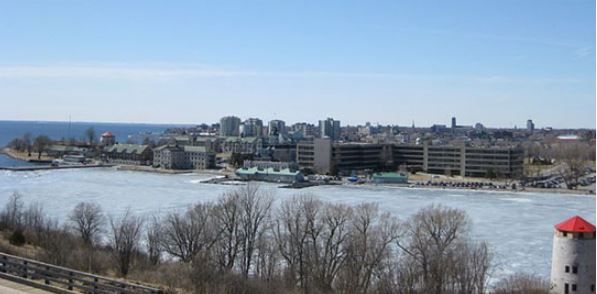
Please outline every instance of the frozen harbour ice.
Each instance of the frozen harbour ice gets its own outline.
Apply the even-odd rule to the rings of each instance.
[[[302,189],[279,189],[274,184],[263,184],[264,188],[275,194],[277,201],[287,199],[298,194],[310,194],[323,200],[351,204],[366,202],[377,202],[381,209],[391,212],[401,219],[405,219],[422,207],[435,203],[465,210],[473,221],[472,234],[473,239],[489,241],[494,253],[494,280],[513,272],[525,271],[549,278],[551,258],[553,225],[577,214],[590,221],[595,222],[595,197],[589,196],[536,193],[524,193],[458,190],[421,189],[375,186],[321,186]],[[79,201],[93,201],[99,203],[108,213],[117,214],[129,207],[137,213],[148,214],[161,213],[175,209],[182,209],[192,203],[214,199],[226,191],[239,188],[232,186],[200,183],[200,179],[212,177],[207,175],[189,174],[170,175],[116,170],[109,168],[60,170],[33,172],[0,172],[0,207],[3,207],[11,193],[18,191],[23,195],[26,203],[36,201],[43,204],[44,210],[51,216],[63,219]]]

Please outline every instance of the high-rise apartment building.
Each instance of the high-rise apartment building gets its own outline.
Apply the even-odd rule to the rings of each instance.
[[[527,120],[527,131],[532,132],[534,131],[535,127],[535,125],[531,119]]]
[[[280,134],[286,134],[286,129],[285,122],[281,120],[271,120],[268,125],[268,135],[271,136],[276,136]]]
[[[319,126],[321,138],[329,138],[333,140],[337,140],[341,137],[340,136],[341,129],[339,120],[335,120],[332,118],[328,118],[325,120],[320,120],[319,122]]]
[[[233,116],[227,116],[220,119],[220,136],[228,137],[233,136],[239,136],[239,130],[241,121],[240,118]]]
[[[249,118],[242,123],[240,127],[240,133],[242,137],[258,137],[262,136],[263,130],[263,121],[257,118]]]

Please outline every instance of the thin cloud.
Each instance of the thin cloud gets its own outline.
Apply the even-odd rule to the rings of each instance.
[[[128,80],[157,80],[219,78],[234,78],[251,77],[274,78],[333,79],[387,79],[405,81],[445,82],[450,81],[469,81],[485,83],[551,83],[555,82],[568,83],[582,82],[578,79],[566,77],[523,77],[496,75],[481,76],[477,75],[473,76],[469,75],[389,73],[363,72],[304,71],[262,71],[222,69],[203,67],[189,67],[169,65],[155,66],[97,65],[12,65],[10,66],[0,66],[0,79],[105,79]]]
[[[574,54],[576,57],[581,59],[589,57],[593,55],[595,51],[594,48],[588,47],[584,47],[574,50]]]

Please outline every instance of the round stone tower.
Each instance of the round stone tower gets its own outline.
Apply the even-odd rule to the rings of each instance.
[[[115,136],[110,131],[106,131],[108,132],[103,133],[100,138],[100,145],[106,146],[113,145],[115,144],[115,140],[116,140]]]
[[[577,215],[565,221],[556,225],[553,242],[552,264],[551,273],[551,293],[558,294],[584,294],[595,293],[595,284],[596,274],[595,272],[596,230],[595,226]]]

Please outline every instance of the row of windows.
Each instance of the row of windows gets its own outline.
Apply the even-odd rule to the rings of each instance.
[[[593,232],[594,233],[570,233],[572,238],[575,239],[595,239],[597,235],[597,233]],[[562,232],[562,236],[564,237],[568,237],[568,232]]]
[[[576,266],[572,266],[572,273],[577,274],[578,272],[578,267]],[[565,266],[565,272],[568,273],[570,272],[570,266]]]
[[[567,283],[565,283],[564,288],[565,294],[569,294],[570,292],[570,290],[574,292],[578,291],[577,290],[577,285],[575,284],[570,285]],[[595,285],[593,284],[591,284],[590,289],[591,292],[594,292],[595,290]]]

